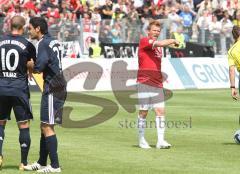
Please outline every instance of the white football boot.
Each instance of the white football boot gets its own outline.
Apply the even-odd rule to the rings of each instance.
[[[34,171],[42,169],[46,167],[47,166],[42,166],[37,162],[32,163],[34,164],[29,164],[25,166],[23,166],[24,170],[27,171]]]
[[[61,172],[61,168],[60,167],[58,168],[54,168],[50,165],[48,165],[48,166],[39,170],[36,171],[39,173],[60,173]]]
[[[161,149],[169,149],[171,147],[171,143],[170,145],[167,141],[163,140],[164,141],[158,141],[156,147],[156,148]]]
[[[148,143],[145,139],[146,138],[141,137],[143,138],[140,138],[139,143],[139,147],[145,149],[150,149],[151,148]]]

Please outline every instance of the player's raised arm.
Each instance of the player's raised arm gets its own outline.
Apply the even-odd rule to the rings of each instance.
[[[154,42],[153,47],[168,47],[166,46],[172,47],[176,47],[180,44],[179,43],[177,40],[173,39],[164,39],[166,40],[156,41]]]

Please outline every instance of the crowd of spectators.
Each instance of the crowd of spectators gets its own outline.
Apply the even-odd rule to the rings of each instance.
[[[81,32],[88,32],[99,33],[99,42],[118,43],[125,42],[130,43],[134,43],[138,42],[140,37],[146,35],[148,23],[150,19],[159,19],[163,24],[165,31],[165,37],[175,37],[184,38],[184,41],[191,41],[206,44],[213,46],[217,53],[224,54],[233,42],[231,35],[231,30],[234,24],[240,26],[240,0],[0,0],[0,5],[1,27],[3,33],[7,32],[10,18],[17,14],[24,16],[27,22],[33,16],[46,16],[49,26],[50,32],[61,40],[66,41],[79,38]]]

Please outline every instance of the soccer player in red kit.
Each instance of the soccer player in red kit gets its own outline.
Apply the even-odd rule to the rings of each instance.
[[[140,39],[138,56],[138,60],[139,66],[137,79],[138,85],[139,114],[138,117],[139,141],[139,147],[146,149],[151,148],[147,142],[144,137],[144,130],[146,123],[146,119],[149,109],[154,109],[156,116],[156,123],[158,139],[157,143],[156,148],[169,148],[172,146],[164,139],[165,125],[165,119],[164,96],[161,69],[162,47],[178,45],[180,43],[174,39],[168,39],[159,41],[157,40],[159,36],[161,31],[161,27],[159,21],[154,21],[149,22],[148,31],[148,36]],[[157,101],[155,96],[159,96],[158,97]]]

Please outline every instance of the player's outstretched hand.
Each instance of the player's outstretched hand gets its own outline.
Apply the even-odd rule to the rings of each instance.
[[[232,97],[234,100],[238,100],[239,97],[238,96],[237,90],[235,88],[231,88],[231,93]]]
[[[175,40],[174,47],[179,47],[180,43],[179,41]]]
[[[171,44],[168,46],[171,48],[178,48],[180,44],[180,42],[175,39],[171,39]]]

